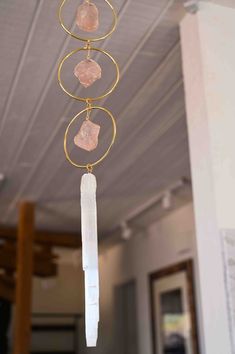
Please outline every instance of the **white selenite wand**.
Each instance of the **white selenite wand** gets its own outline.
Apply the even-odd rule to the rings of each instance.
[[[96,186],[97,188],[96,177],[91,173],[87,173],[82,176],[81,183],[81,219],[82,241],[82,255],[83,269],[85,273],[85,319],[86,337],[87,347],[95,347],[97,342],[98,333],[99,311],[99,282],[98,259],[98,250],[97,227],[97,217],[96,194]]]

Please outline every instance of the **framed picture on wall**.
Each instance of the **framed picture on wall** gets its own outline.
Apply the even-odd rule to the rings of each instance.
[[[152,323],[153,350],[154,354],[199,354],[197,334],[197,330],[195,304],[193,280],[193,265],[191,260],[186,261],[150,274],[151,313]]]

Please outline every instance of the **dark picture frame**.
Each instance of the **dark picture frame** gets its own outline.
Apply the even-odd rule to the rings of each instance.
[[[175,353],[178,354],[185,353],[199,354],[196,308],[194,287],[193,262],[191,259],[182,262],[154,272],[149,275],[150,297],[151,318],[152,330],[152,336],[153,354],[171,354]],[[169,304],[177,309],[176,311],[181,312],[182,303],[181,296],[181,289],[177,286],[174,290],[174,285],[172,285],[172,289],[161,293],[156,294],[156,287],[162,280],[170,283],[172,281],[181,275],[185,280],[184,293],[184,297],[187,296],[188,311],[187,312],[187,322],[190,327],[190,337],[188,337],[186,341],[190,341],[190,350],[187,351],[186,344],[180,343],[179,339],[184,340],[183,336],[179,335],[178,338],[178,344],[176,344],[177,334],[171,333],[171,339],[171,344],[163,344],[164,340],[166,342],[163,331],[164,324],[163,321],[164,316],[167,318],[163,311],[167,311],[167,306],[169,309]],[[180,316],[175,316],[175,322],[180,324]],[[159,344],[159,336],[161,336],[161,343]],[[166,346],[172,345],[172,349]],[[160,305],[156,306],[156,301]],[[181,316],[183,319],[183,311]],[[159,326],[159,322],[161,322],[161,326]],[[173,341],[172,340],[173,337],[175,337]],[[159,345],[161,349],[159,351]]]

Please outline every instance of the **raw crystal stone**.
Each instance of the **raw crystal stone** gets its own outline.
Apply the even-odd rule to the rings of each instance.
[[[79,80],[82,86],[86,88],[92,85],[96,80],[101,78],[101,73],[102,71],[100,65],[93,60],[91,59],[86,59],[78,63],[74,69],[74,74]]]
[[[89,120],[85,120],[82,124],[80,129],[78,133],[74,138],[74,141],[75,145],[87,151],[91,151],[95,149],[97,147],[98,143],[98,137],[100,129],[100,126],[94,123]]]
[[[98,10],[95,4],[88,1],[84,1],[84,3],[78,7],[77,14],[76,23],[78,27],[82,30],[86,32],[93,32],[97,30],[99,25],[99,15]]]
[[[81,183],[81,222],[82,244],[82,264],[85,275],[84,279],[85,281],[85,318],[86,340],[88,348],[96,346],[98,333],[99,311],[99,280],[98,257],[98,245],[97,222],[96,190],[97,186],[96,177],[91,173],[86,173],[82,176]]]

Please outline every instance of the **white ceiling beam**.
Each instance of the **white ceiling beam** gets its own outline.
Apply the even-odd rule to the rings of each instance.
[[[134,60],[137,56],[139,52],[148,40],[150,37],[160,24],[166,14],[174,3],[174,0],[169,0],[166,4],[166,5],[161,12],[157,19],[154,20],[152,24],[147,31],[138,44],[134,50],[123,68],[122,67],[121,73],[121,77],[125,74]],[[108,98],[106,97],[104,101]]]
[[[151,145],[156,143],[162,136],[166,134],[169,129],[184,116],[185,111],[184,107],[180,107],[178,112],[175,112],[164,118],[168,118],[160,123],[156,132],[150,131],[145,136],[145,140],[149,144],[139,143],[138,145],[138,149],[134,149],[128,154],[123,154],[123,159],[121,165],[115,166],[112,169],[113,175],[112,173],[112,180],[110,177],[108,182],[102,184],[103,188],[99,189],[100,193],[104,193],[105,190],[109,189],[116,180],[118,180],[125,170],[131,169],[132,165],[149,149]],[[183,86],[182,80],[180,80],[170,89],[169,96],[171,95]],[[156,116],[163,102],[161,102],[159,106],[157,106],[155,110],[154,109],[148,119],[153,119],[154,116]],[[164,99],[166,104],[167,99]]]
[[[32,20],[30,24],[27,36],[20,56],[19,61],[16,66],[16,70],[7,98],[1,119],[0,126],[0,139],[4,129],[4,128],[12,103],[13,98],[15,94],[17,85],[18,85],[20,76],[24,65],[25,60],[27,57],[28,50],[30,46],[35,30],[37,23],[43,4],[44,0],[40,0],[36,2],[34,3],[36,3],[34,12]]]
[[[35,108],[34,108],[30,119],[25,130],[19,147],[10,166],[10,170],[13,170],[24,147],[26,143],[32,128],[36,120],[44,102],[47,96],[55,75],[56,75],[58,58],[56,56],[56,60],[54,62],[52,66],[52,70],[51,70],[47,80],[45,80],[45,86],[43,86],[41,91],[39,95],[39,99],[36,104]],[[62,54],[65,50],[71,38],[67,35],[66,38],[62,45],[60,50],[59,52],[59,56],[60,58]],[[75,21],[71,29],[73,30],[75,26]]]

